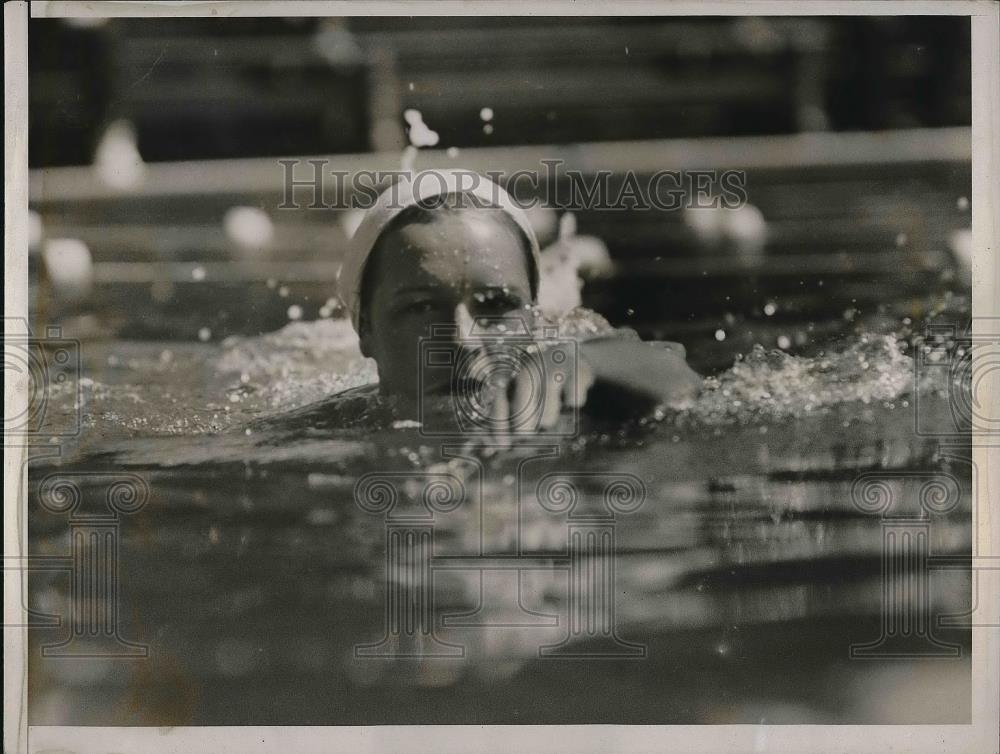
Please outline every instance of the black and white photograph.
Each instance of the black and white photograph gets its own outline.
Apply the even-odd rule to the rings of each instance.
[[[1000,572],[989,470],[1000,431],[1000,308],[996,307],[997,3],[833,4],[704,4],[649,3],[617,16],[613,5],[468,3],[278,3],[11,3],[5,6],[6,189],[5,312],[5,751],[885,751],[996,751]]]

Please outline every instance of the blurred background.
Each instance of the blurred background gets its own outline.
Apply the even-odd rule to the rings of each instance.
[[[577,232],[599,238],[612,259],[584,288],[584,303],[643,336],[704,343],[694,356],[700,369],[721,369],[754,343],[805,350],[888,310],[905,310],[931,288],[969,288],[970,76],[968,19],[958,17],[473,19],[457,18],[31,20],[30,36],[30,136],[33,309],[77,336],[196,340],[272,331],[295,319],[338,315],[335,275],[353,222],[344,212],[278,209],[284,177],[276,157],[329,156],[329,169],[396,168],[411,135],[404,111],[416,110],[439,141],[421,152],[416,166],[457,165],[483,170],[540,169],[539,158],[564,158],[566,169],[653,172],[672,169],[746,169],[749,207],[737,212],[576,211]],[[555,239],[559,210],[535,214],[543,242]]]

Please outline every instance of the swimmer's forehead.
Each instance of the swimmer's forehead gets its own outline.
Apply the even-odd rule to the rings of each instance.
[[[530,249],[517,228],[505,221],[501,210],[468,210],[460,212],[432,212],[427,216],[407,222],[389,230],[379,239],[376,265],[383,285],[388,282],[392,289],[401,291],[431,285],[463,285],[468,283],[470,273],[478,287],[510,287],[529,296],[531,287]],[[405,274],[385,276],[389,268]]]

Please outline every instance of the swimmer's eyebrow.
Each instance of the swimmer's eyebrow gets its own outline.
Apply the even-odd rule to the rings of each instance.
[[[399,313],[405,311],[414,306],[437,306],[439,302],[444,302],[446,298],[441,289],[430,286],[408,286],[404,285],[390,292],[392,300],[389,306],[389,310],[394,313]]]
[[[435,297],[441,297],[441,292],[440,288],[429,286],[408,286],[404,285],[392,291],[393,297],[408,298],[420,298],[428,296]]]
[[[521,303],[522,297],[518,295],[518,292],[506,286],[486,286],[475,289],[475,294],[485,296],[489,302],[508,304],[516,306]]]
[[[509,287],[497,285],[476,287],[474,293],[493,302],[506,303],[516,306],[520,304],[523,298],[518,291],[513,290]],[[414,299],[422,299],[426,297],[437,298],[443,298],[442,288],[438,287],[421,285],[411,286],[404,285],[391,292],[394,298],[409,300]]]
[[[477,289],[473,294],[476,299],[480,299],[479,304],[484,312],[492,312],[511,311],[521,309],[532,303],[531,292],[516,286],[503,285],[499,286],[489,286]]]

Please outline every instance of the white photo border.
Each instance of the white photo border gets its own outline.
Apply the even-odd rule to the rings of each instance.
[[[606,725],[500,726],[490,725],[116,728],[27,726],[27,640],[25,628],[4,629],[4,750],[8,752],[241,752],[407,751],[441,754],[497,751],[594,752],[647,752],[651,751],[718,752],[997,752],[1000,748],[1000,628],[973,628],[972,713],[970,725],[713,725],[692,726]],[[594,0],[520,0],[304,1],[234,0],[230,2],[30,2],[4,3],[5,129],[5,318],[28,317],[27,17],[179,17],[462,15],[593,16],[728,15],[815,16],[838,15],[970,15],[972,40],[973,318],[1000,317],[997,245],[1000,216],[1000,58],[1000,4],[991,0],[932,2],[925,0],[759,0],[688,2],[629,0],[611,5]],[[6,557],[26,554],[26,449],[4,446],[4,547]],[[987,500],[1000,500],[1000,447],[976,446],[973,450],[974,464],[987,471],[978,491]],[[988,556],[997,557],[1000,521],[987,506],[973,505],[973,527]],[[16,572],[4,571],[5,624],[20,622],[22,580]],[[5,379],[5,401],[16,406],[27,405],[27,382]],[[1000,594],[981,594],[983,609],[997,615]],[[1000,396],[987,394],[993,406]]]

